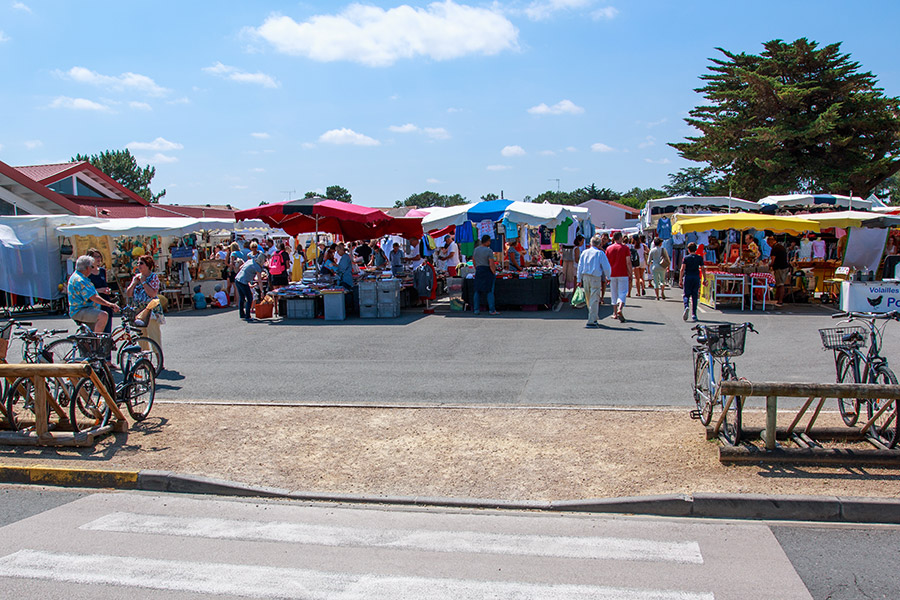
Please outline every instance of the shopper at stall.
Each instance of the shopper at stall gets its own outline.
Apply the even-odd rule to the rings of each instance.
[[[270,277],[270,289],[274,289],[286,286],[289,282],[288,272],[290,267],[290,257],[285,248],[285,242],[279,242],[277,246],[277,251],[270,256],[268,266]]]
[[[92,257],[96,268],[92,270],[90,277],[91,281],[100,297],[110,302],[113,302],[112,292],[107,279],[107,273],[104,264],[103,256],[101,252],[95,248],[90,248],[86,254]],[[111,333],[113,312],[110,307],[104,306],[100,308],[107,314],[108,319],[103,333]]]
[[[632,265],[633,273],[632,280],[637,297],[646,295],[644,275],[647,266],[646,259],[646,254],[649,250],[646,245],[642,236],[634,235],[632,238]],[[629,296],[631,291],[629,288]]]
[[[694,321],[698,321],[697,314],[697,307],[699,299],[699,293],[702,277],[705,273],[704,259],[697,254],[697,247],[696,243],[692,242],[687,245],[687,253],[682,262],[679,278],[683,293],[684,310],[682,316],[683,320],[687,321],[690,313]]]
[[[290,281],[295,282],[302,281],[304,269],[306,262],[306,258],[304,250],[301,244],[298,241],[292,259]]]
[[[249,321],[252,319],[250,315],[253,301],[253,294],[251,288],[258,280],[261,273],[265,272],[266,258],[264,254],[259,254],[252,259],[245,261],[235,278],[239,300],[238,304],[239,312],[239,318]]]
[[[355,249],[353,253],[359,264],[363,266],[367,265],[370,261],[372,254],[372,249],[368,239],[364,242],[359,244]]]
[[[228,277],[227,276],[226,292],[231,302],[236,300],[236,287],[234,286],[235,276],[245,260],[246,256],[239,248],[237,242],[233,242],[230,246],[226,261]]]
[[[784,245],[777,241],[773,235],[766,240],[771,248],[771,262],[770,264],[775,281],[775,307],[782,307],[785,291],[785,286],[789,284],[792,270],[788,257],[788,253]]]
[[[341,243],[337,245],[336,266],[336,275],[338,284],[342,286],[347,290],[352,291],[354,285],[353,272],[353,263],[346,249],[345,244]]]
[[[87,255],[76,258],[75,271],[69,279],[67,285],[67,289],[69,308],[69,315],[73,320],[92,324],[94,333],[102,333],[106,326],[109,316],[98,307],[108,307],[114,312],[118,312],[119,306],[101,298],[90,279],[90,275],[98,270],[93,258]]]
[[[497,267],[491,247],[491,235],[483,235],[481,239],[481,245],[473,250],[473,263],[475,267],[473,303],[473,313],[476,315],[480,314],[481,302],[481,294],[486,295],[490,315],[499,315],[495,307],[494,286]]]
[[[402,273],[403,267],[403,262],[405,257],[403,252],[400,248],[400,244],[398,242],[394,242],[389,258],[392,274],[396,277]]]
[[[374,239],[371,243],[372,254],[371,255],[370,264],[377,269],[384,269],[389,265],[389,261],[384,251],[378,243]]]
[[[580,254],[575,276],[575,285],[584,289],[586,303],[588,308],[588,319],[585,327],[594,328],[599,327],[599,308],[601,301],[601,292],[603,279],[611,274],[611,266],[605,252],[600,248],[602,240],[598,234],[591,238],[590,247]]]
[[[629,290],[629,280],[632,274],[631,250],[622,243],[623,235],[621,231],[613,233],[613,242],[605,251],[611,267],[609,280],[610,284],[611,302],[614,308],[613,317],[625,322],[623,311],[626,301],[626,297]]]
[[[653,281],[653,285],[657,300],[661,299],[665,300],[666,279],[668,267],[670,266],[671,260],[663,245],[663,240],[657,237],[653,242],[653,247],[650,251],[648,257],[648,261]]]
[[[126,296],[133,299],[133,303],[138,313],[134,324],[145,331],[141,333],[152,339],[162,348],[160,324],[164,323],[163,311],[159,298],[160,282],[158,276],[154,273],[155,263],[150,255],[145,254],[138,258],[137,272],[125,292]]]
[[[577,281],[576,272],[580,257],[581,248],[584,242],[584,237],[578,233],[573,241],[573,245],[560,244],[563,288],[567,292],[575,287]],[[568,301],[567,296],[564,300]]]

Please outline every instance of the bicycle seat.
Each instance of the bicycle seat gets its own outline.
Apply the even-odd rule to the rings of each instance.
[[[128,354],[137,354],[143,352],[143,349],[138,345],[130,345],[132,346],[127,346],[122,349],[122,352]]]

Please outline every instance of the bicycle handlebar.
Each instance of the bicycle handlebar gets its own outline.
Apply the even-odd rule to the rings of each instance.
[[[892,311],[884,313],[844,311],[832,315],[832,319],[846,318],[852,320],[853,318],[864,319],[889,319],[900,320],[900,312],[896,311]]]

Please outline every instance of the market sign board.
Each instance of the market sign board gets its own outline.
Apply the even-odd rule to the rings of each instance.
[[[900,283],[877,281],[871,282],[852,282],[846,281],[841,283],[841,291],[840,306],[841,310],[851,312],[869,312],[884,313],[900,309]]]

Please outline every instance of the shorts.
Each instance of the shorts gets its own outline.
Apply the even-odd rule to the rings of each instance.
[[[227,280],[230,282],[234,283],[235,281],[236,273],[232,271],[229,271],[227,275]]]
[[[621,303],[624,307],[626,300],[626,298],[629,287],[629,276],[622,276],[618,277],[610,277],[610,286],[611,302]]]
[[[784,269],[780,269],[774,270],[775,286],[781,286],[786,285],[790,282],[791,268],[786,268]]]
[[[652,269],[652,274],[654,286],[662,287],[665,285],[667,273],[667,269],[662,267]]]
[[[289,282],[289,278],[286,272],[279,274],[273,274],[271,277],[271,285],[280,287],[287,286]]]
[[[104,311],[97,308],[86,307],[75,313],[72,317],[73,320],[92,324],[96,323]]]

